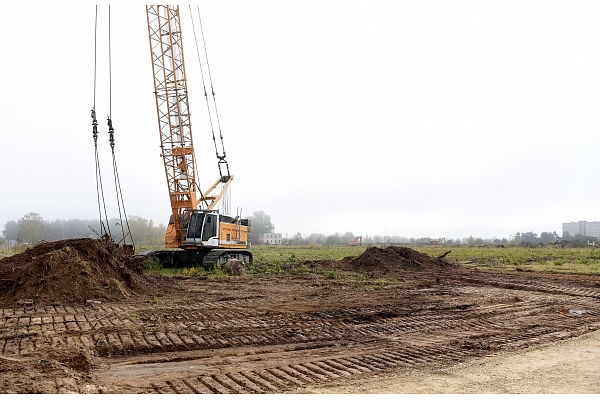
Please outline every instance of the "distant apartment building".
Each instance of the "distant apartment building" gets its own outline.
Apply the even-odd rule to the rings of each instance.
[[[595,221],[591,222],[585,221],[580,221],[576,222],[562,223],[563,237],[567,233],[573,236],[577,235],[599,237],[600,239],[600,221]]]
[[[282,234],[280,233],[264,233],[260,235],[259,240],[261,244],[274,244],[279,245],[283,244],[282,239]]]

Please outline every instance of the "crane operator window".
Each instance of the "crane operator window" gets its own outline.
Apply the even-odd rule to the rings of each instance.
[[[187,238],[202,238],[202,227],[204,219],[204,213],[193,213],[190,217],[190,221],[187,233]]]
[[[202,241],[207,241],[212,237],[216,236],[217,228],[217,223],[218,221],[215,215],[207,215],[206,218],[204,230],[202,236]]]

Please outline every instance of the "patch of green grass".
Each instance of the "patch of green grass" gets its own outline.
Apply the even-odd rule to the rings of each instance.
[[[442,255],[445,251],[452,250],[447,256],[448,259],[453,259],[468,268],[502,270],[528,270],[541,272],[566,273],[596,273],[600,267],[600,253],[591,248],[555,248],[551,247],[533,248],[511,247],[502,248],[454,247],[430,247],[418,247],[414,249],[432,256]]]
[[[253,254],[255,264],[273,263],[277,260],[283,263],[302,262],[320,260],[329,260],[338,261],[347,256],[355,257],[363,253],[367,246],[346,247],[344,246],[333,246],[329,247],[325,246],[253,246],[251,250]]]
[[[183,269],[181,273],[183,276],[195,278],[206,279],[224,279],[234,277],[239,277],[233,273],[226,270],[225,265],[216,265],[204,266],[196,265],[195,267],[187,268]],[[245,272],[240,276],[244,276]]]
[[[9,247],[4,245],[0,247],[0,258],[8,257],[21,253],[31,247],[27,245],[23,245],[19,244],[14,246]]]
[[[142,264],[145,270],[150,272],[157,271],[164,269],[162,264],[157,257],[151,257],[145,260],[144,260],[143,264]]]
[[[328,270],[324,270],[323,272],[322,270],[322,274],[326,279],[335,280],[336,280],[342,276],[334,271]]]
[[[311,272],[310,268],[305,264],[301,264],[297,269],[296,272],[300,273],[301,274],[307,274]]]
[[[418,251],[436,257],[450,251],[446,257],[447,261],[454,261],[468,268],[501,271],[512,271],[516,270],[561,273],[587,273],[596,274],[600,272],[600,251],[588,248],[530,248],[510,247],[502,248],[482,247],[408,246]],[[246,265],[245,279],[251,279],[260,275],[291,275],[295,274],[316,275],[327,281],[338,281],[367,287],[374,278],[360,278],[358,274],[328,269],[328,273],[314,266],[308,266],[311,261],[322,260],[339,261],[346,257],[358,257],[368,248],[364,246],[349,247],[343,246],[332,247],[322,246],[254,246],[251,250],[254,256],[254,263]],[[231,276],[219,268],[208,271],[198,267],[189,271],[175,268],[162,269],[152,263],[147,270],[151,273],[196,277],[202,279],[218,279]]]

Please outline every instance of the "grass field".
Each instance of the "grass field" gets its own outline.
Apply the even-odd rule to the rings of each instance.
[[[18,245],[10,247],[3,245],[4,246],[0,246],[0,258],[2,258],[14,255],[22,252],[26,250],[28,247],[24,245]]]
[[[446,257],[459,263],[468,268],[492,270],[517,270],[559,273],[583,273],[600,274],[600,248],[587,247],[583,248],[533,248],[511,247],[502,248],[482,247],[468,247],[420,246],[413,249],[435,257],[451,251]],[[341,246],[337,247],[317,246],[253,246],[254,264],[251,268],[256,271],[266,271],[276,272],[286,265],[295,264],[301,264],[306,261],[317,260],[340,260],[345,257],[357,257],[366,250],[367,246],[355,247]],[[0,249],[0,258],[13,255],[22,251],[26,248],[22,247]],[[176,271],[164,271],[176,275],[181,272]],[[141,247],[138,251],[145,250]]]
[[[600,273],[600,249],[591,247],[583,248],[532,248],[510,247],[505,248],[422,246],[412,248],[420,252],[436,257],[450,251],[446,257],[470,268],[492,270],[519,270],[562,273]],[[363,253],[366,247],[336,247],[314,246],[303,247],[297,246],[253,246],[254,262],[259,265],[322,259],[327,260],[340,260],[347,256],[355,257]]]

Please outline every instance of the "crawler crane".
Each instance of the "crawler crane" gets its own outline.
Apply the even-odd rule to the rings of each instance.
[[[252,255],[250,251],[250,220],[224,215],[215,208],[223,198],[231,184],[233,177],[230,173],[224,150],[219,154],[214,134],[215,147],[220,178],[205,192],[201,191],[197,181],[196,166],[189,107],[179,6],[152,5],[146,7],[160,139],[160,144],[168,186],[171,208],[171,215],[165,238],[165,247],[179,250],[163,250],[154,252],[164,266],[220,265],[231,259],[252,262]]]

